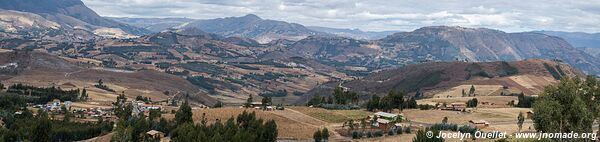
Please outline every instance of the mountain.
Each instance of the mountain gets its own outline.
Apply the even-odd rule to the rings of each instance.
[[[315,94],[328,95],[332,92],[335,87],[341,87],[358,93],[367,95],[374,94],[382,96],[388,93],[390,90],[406,92],[413,96],[416,92],[420,92],[423,97],[428,97],[441,96],[445,98],[448,96],[456,97],[461,94],[461,89],[469,90],[472,84],[477,89],[476,93],[483,96],[506,95],[513,93],[523,93],[527,95],[534,95],[540,93],[545,86],[558,83],[560,78],[567,76],[571,77],[583,75],[577,70],[572,68],[566,64],[554,61],[535,59],[507,62],[504,61],[471,63],[467,62],[439,62],[409,65],[404,67],[380,71],[359,79],[355,80],[340,82],[327,83],[317,87],[310,91],[298,104],[303,104]],[[368,96],[362,99],[368,99]]]
[[[138,35],[142,35],[148,33],[149,31],[145,29],[132,26],[101,17],[92,10],[85,6],[83,2],[79,0],[42,0],[44,1],[36,0],[4,0],[0,2],[0,9],[24,12],[36,14],[50,21],[56,22],[62,26],[62,28],[75,29],[83,29],[94,32],[104,32],[99,34],[105,34],[105,32],[119,32],[122,31],[129,34]],[[94,31],[99,29],[103,31]]]
[[[177,27],[185,23],[187,23],[195,20],[196,19],[182,18],[136,18],[116,17],[106,17],[108,18],[122,23],[126,23],[130,25],[142,28],[144,28],[153,32],[161,32],[167,30],[171,28]]]
[[[378,32],[368,31],[364,31],[357,29],[347,29],[331,28],[327,27],[311,26],[306,27],[312,30],[320,32],[327,33],[339,36],[357,39],[370,40],[374,40],[383,38],[396,32],[398,31],[384,31]]]
[[[586,52],[591,54],[598,58],[600,58],[600,33],[592,33],[576,32],[572,32],[550,31],[533,31],[533,32],[546,34],[549,35],[559,37],[564,39],[568,42],[575,47],[579,48]]]
[[[560,60],[586,72],[595,74],[600,73],[600,59],[593,56],[572,46],[567,42],[560,38],[532,32],[514,33],[508,33],[496,30],[481,28],[471,28],[440,26],[425,27],[409,32],[399,32],[381,39],[372,41],[364,41],[347,38],[320,36],[310,37],[297,42],[288,48],[290,52],[303,57],[313,58],[328,62],[334,65],[347,65],[367,67],[371,70],[400,66],[417,63],[447,61],[466,60],[472,62],[503,61],[515,61],[533,58],[552,59]]]
[[[532,31],[538,33],[542,33],[548,35],[554,36],[562,38],[568,42],[575,47],[583,47],[596,48],[600,48],[600,33],[592,33],[576,32],[572,32],[552,31]]]
[[[186,23],[181,27],[194,27],[210,33],[215,33],[223,36],[230,37],[235,36],[247,38],[251,38],[261,43],[267,43],[274,40],[280,39],[299,40],[312,35],[322,34],[309,29],[300,24],[283,22],[284,21],[279,21],[263,19],[253,14],[249,14],[241,17],[231,17],[214,19],[204,20],[198,20]]]

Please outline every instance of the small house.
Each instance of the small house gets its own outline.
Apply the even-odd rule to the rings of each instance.
[[[526,117],[529,119],[533,119],[534,112],[530,110],[526,112]]]
[[[156,140],[160,140],[164,137],[164,133],[163,133],[159,131],[153,130],[149,130],[151,131],[146,132],[146,135],[151,139]]]
[[[484,120],[471,120],[470,119],[469,124],[470,127],[480,129],[488,127],[490,124],[490,123]]]

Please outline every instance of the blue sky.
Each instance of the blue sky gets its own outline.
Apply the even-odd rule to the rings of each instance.
[[[552,30],[578,32],[600,32],[600,0],[557,0],[553,1],[535,0],[418,0],[398,0],[394,1],[388,0],[83,0],[84,3],[102,16],[121,17],[153,18],[182,17],[201,19],[208,19],[237,16],[241,16],[252,13],[266,19],[281,20],[311,26],[320,26],[342,28],[355,28],[371,31],[395,30],[402,31],[410,31],[425,26],[445,25],[469,27],[480,27],[497,29],[510,32],[515,32],[537,30]]]

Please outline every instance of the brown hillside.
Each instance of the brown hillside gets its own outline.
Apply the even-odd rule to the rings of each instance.
[[[101,90],[92,86],[101,79],[112,89],[119,93],[124,90],[127,96],[132,98],[138,95],[147,96],[157,100],[167,99],[176,92],[193,94],[191,100],[204,104],[211,105],[217,102],[214,99],[201,92],[193,85],[182,78],[172,75],[155,71],[131,71],[113,70],[101,68],[88,68],[78,65],[72,61],[68,61],[60,57],[38,52],[26,51],[16,51],[14,52],[8,52],[0,53],[0,66],[16,63],[18,67],[3,67],[0,71],[0,78],[4,84],[19,83],[24,83],[36,86],[46,86],[66,84],[71,84],[77,88],[89,88],[90,91],[96,92],[102,96],[116,96],[116,93]],[[170,91],[170,95],[163,94],[164,91]]]
[[[541,92],[544,86],[558,82],[557,78],[564,76],[581,76],[580,72],[563,63],[538,59],[510,62],[482,62],[478,63],[458,62],[439,62],[411,65],[402,68],[386,70],[375,73],[361,79],[341,83],[341,87],[364,94],[378,94],[382,95],[388,93],[390,90],[408,92],[413,95],[419,89],[428,96],[432,96],[452,90],[461,89],[461,86],[469,86],[474,85],[481,90],[492,88],[485,95],[496,93],[497,96],[500,92],[493,92],[494,85],[499,89],[507,86],[511,93],[518,93],[522,92],[528,95],[533,95]],[[329,83],[315,88],[308,94],[329,94],[334,87],[339,83]]]

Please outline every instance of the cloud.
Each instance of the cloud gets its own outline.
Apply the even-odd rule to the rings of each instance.
[[[226,0],[95,0],[82,0],[85,4],[103,16],[122,17],[139,17],[143,18],[160,17],[184,17],[200,19],[206,19],[239,16],[252,13],[267,19],[279,20],[303,24],[304,25],[343,28],[356,28],[364,30],[393,30],[410,31],[424,26],[445,25],[492,28],[512,32],[535,30],[552,30],[569,31],[600,32],[600,9],[600,0],[587,0],[581,1],[559,0],[554,1],[534,0],[523,1],[519,0],[506,0],[502,1],[490,0],[469,1],[465,0],[423,0],[419,1],[401,0],[397,1],[381,0],[372,0],[366,1],[356,0]]]

